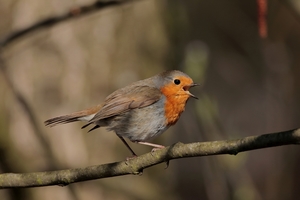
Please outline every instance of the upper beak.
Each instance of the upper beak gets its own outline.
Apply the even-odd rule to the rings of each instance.
[[[196,86],[200,86],[200,84],[194,83],[191,84],[183,87],[183,88],[186,92],[188,94],[192,97],[196,99],[197,99],[199,98],[189,92],[189,88]]]

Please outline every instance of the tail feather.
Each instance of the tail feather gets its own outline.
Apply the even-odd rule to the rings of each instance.
[[[91,120],[100,109],[101,109],[102,105],[101,104],[94,107],[89,108],[85,110],[81,111],[66,115],[56,117],[49,119],[44,122],[46,127],[47,126],[52,127],[60,124],[64,124],[79,121],[87,121]]]
[[[81,129],[83,129],[87,127],[93,123],[90,122],[81,127]]]
[[[100,128],[100,126],[98,125],[96,125],[87,132],[90,132],[98,128]]]
[[[63,116],[55,117],[47,120],[43,123],[45,123],[45,127],[46,126],[52,127],[55,126],[59,124],[64,124],[73,122],[80,121],[80,117],[71,115],[65,115]]]

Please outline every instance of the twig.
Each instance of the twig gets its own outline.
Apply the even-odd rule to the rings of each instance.
[[[0,188],[31,187],[35,187],[55,185],[65,186],[72,183],[83,181],[119,176],[132,174],[133,175],[138,175],[142,174],[143,170],[152,166],[175,159],[190,157],[197,157],[213,155],[228,154],[235,155],[241,152],[258,149],[279,146],[283,145],[300,144],[300,129],[299,129],[276,133],[266,134],[263,135],[246,137],[241,139],[207,142],[190,143],[190,144],[177,143],[173,145],[154,152],[145,154],[130,160],[125,161],[82,168],[43,172],[27,173],[10,173],[0,174]]]
[[[87,6],[75,7],[71,9],[66,13],[60,16],[51,17],[43,20],[26,28],[12,33],[8,36],[2,40],[0,40],[0,47],[4,47],[11,43],[17,39],[22,37],[30,33],[39,29],[55,25],[56,24],[73,18],[76,17],[82,16],[99,10],[102,9],[114,6],[119,5],[122,3],[129,2],[129,0],[124,1],[116,0],[112,0],[110,1],[96,1],[96,2],[92,4]]]

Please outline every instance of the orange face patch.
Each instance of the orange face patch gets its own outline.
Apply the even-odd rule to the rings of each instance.
[[[180,84],[176,85],[173,81],[166,85],[161,88],[161,92],[166,96],[165,109],[165,116],[167,120],[167,125],[172,125],[176,123],[180,116],[183,111],[184,111],[186,103],[190,96],[186,91],[186,90],[190,89],[187,87],[193,83],[192,79],[182,76],[181,77],[177,77],[173,80],[177,79],[180,80]]]

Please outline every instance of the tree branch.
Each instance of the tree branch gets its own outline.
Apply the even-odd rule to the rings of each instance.
[[[143,170],[152,166],[175,159],[190,157],[197,157],[213,155],[227,154],[231,154],[235,155],[241,152],[258,149],[284,145],[300,144],[300,129],[293,130],[256,136],[252,136],[234,140],[230,140],[207,142],[190,143],[188,144],[178,143],[160,150],[158,150],[152,153],[148,153],[126,161],[119,162],[82,168],[43,172],[25,173],[5,173],[0,175],[0,188],[30,187],[34,187],[56,185],[64,186],[73,183],[77,182],[110,177],[126,175],[130,174],[134,175],[138,175],[142,174]]]
[[[123,3],[131,2],[133,1],[128,0],[124,1],[118,0],[110,0],[106,1],[97,1],[89,5],[85,6],[81,6],[75,7],[71,9],[66,13],[60,16],[56,16],[45,19],[30,26],[12,33],[8,36],[2,40],[0,40],[0,46],[3,48],[17,39],[22,37],[30,33],[39,29],[52,26],[60,22],[61,22],[77,17],[86,15],[96,11],[110,7],[117,6]]]

